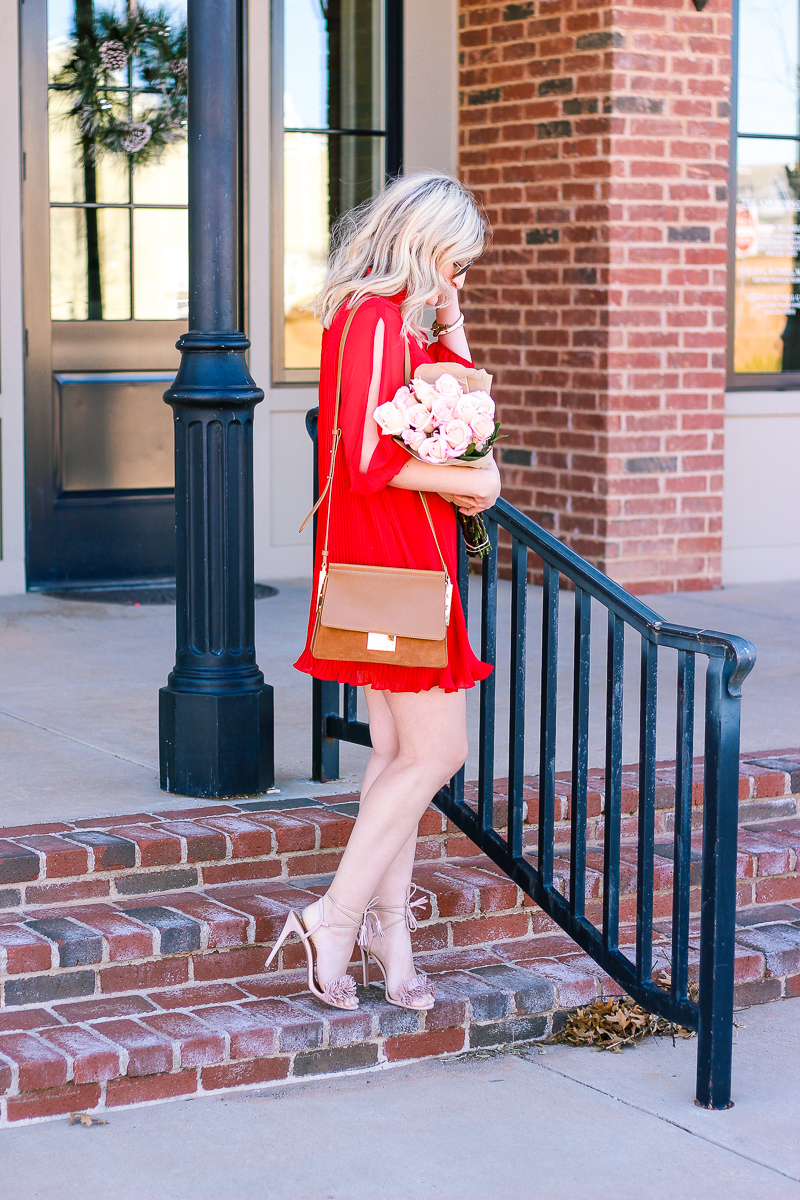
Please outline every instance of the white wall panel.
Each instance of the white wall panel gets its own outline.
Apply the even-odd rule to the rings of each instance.
[[[404,173],[424,169],[434,169],[455,174],[457,170],[458,126],[458,0],[404,0]]]
[[[768,582],[800,579],[800,392],[737,392],[726,395],[722,584]]]

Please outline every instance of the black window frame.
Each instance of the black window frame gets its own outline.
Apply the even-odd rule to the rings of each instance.
[[[307,386],[319,381],[319,368],[287,368],[284,363],[284,274],[283,213],[284,95],[284,0],[271,0],[270,12],[271,130],[270,193],[271,248],[270,281],[271,310],[270,353],[272,384],[280,386]],[[384,48],[384,177],[386,181],[403,173],[403,0],[383,0],[385,41]],[[332,132],[370,136],[370,130],[332,130]]]
[[[800,389],[800,371],[757,373],[734,372],[736,282],[736,224],[738,181],[738,138],[744,136],[796,141],[800,151],[800,129],[797,136],[781,135],[739,135],[738,126],[740,0],[734,0],[733,10],[731,56],[732,68],[729,149],[728,222],[726,321],[727,330],[726,345],[726,391],[772,391]]]

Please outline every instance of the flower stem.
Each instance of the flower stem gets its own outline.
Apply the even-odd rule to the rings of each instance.
[[[488,555],[491,545],[483,519],[481,515],[468,516],[457,509],[458,520],[464,537],[468,556],[480,558]]]

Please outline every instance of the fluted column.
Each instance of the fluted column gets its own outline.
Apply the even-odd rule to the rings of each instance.
[[[244,356],[250,343],[238,329],[238,0],[188,0],[189,105],[189,332],[180,339],[181,362],[175,382],[163,398],[173,407],[175,427],[176,578],[176,661],[165,688],[160,691],[160,743],[161,787],[168,791],[199,797],[224,797],[262,792],[274,784],[273,693],[256,664],[254,637],[254,583],[252,430],[254,405],[264,398],[250,375]]]

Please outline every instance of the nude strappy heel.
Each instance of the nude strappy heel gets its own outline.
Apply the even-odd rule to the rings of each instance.
[[[342,1009],[353,1009],[358,1007],[355,980],[348,974],[333,980],[323,988],[319,986],[317,970],[316,949],[311,939],[316,930],[324,927],[345,928],[349,926],[364,928],[364,914],[347,908],[328,893],[319,899],[321,916],[311,929],[306,928],[300,915],[293,910],[288,914],[282,931],[266,962],[264,970],[268,969],[284,942],[293,934],[300,936],[306,952],[308,989],[317,998],[331,1007]],[[327,899],[349,919],[346,923],[335,924],[325,919],[325,903]]]
[[[375,952],[374,943],[376,939],[385,937],[384,929],[389,929],[403,921],[410,933],[418,927],[417,917],[413,910],[425,904],[426,898],[421,893],[418,899],[412,899],[418,889],[413,885],[409,885],[405,903],[401,906],[378,905],[378,897],[374,898],[365,910],[358,941],[361,950],[364,987],[369,985],[369,961],[370,957],[376,962],[383,977],[386,1001],[392,1005],[416,1011],[428,1011],[434,1006],[436,989],[424,973],[418,973],[412,978],[399,984],[396,995],[392,995],[388,989],[387,974],[384,964]],[[382,924],[378,912],[396,914],[396,919],[387,924]]]

